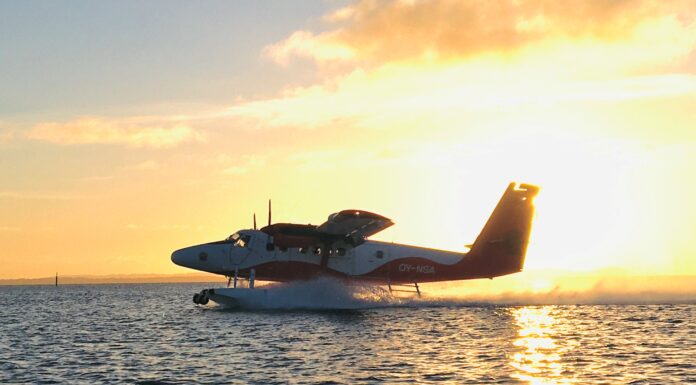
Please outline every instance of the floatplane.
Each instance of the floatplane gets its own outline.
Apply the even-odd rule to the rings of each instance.
[[[319,225],[286,223],[271,223],[271,206],[269,200],[268,225],[257,230],[255,214],[253,229],[239,230],[226,239],[183,248],[172,253],[171,260],[179,266],[227,276],[227,287],[206,289],[194,295],[193,303],[205,305],[210,300],[226,306],[252,305],[264,299],[269,290],[254,287],[254,280],[282,282],[312,279],[327,276],[346,281],[360,281],[386,286],[391,291],[406,288],[420,296],[419,283],[500,277],[522,271],[534,215],[534,199],[540,188],[529,184],[510,183],[478,236],[465,253],[371,240],[367,238],[395,224],[391,219],[371,212],[353,209],[331,214],[326,222]],[[238,283],[241,279],[247,281],[245,287]]]

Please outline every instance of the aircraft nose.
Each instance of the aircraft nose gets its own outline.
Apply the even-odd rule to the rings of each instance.
[[[188,267],[189,263],[187,263],[188,255],[187,249],[181,249],[174,251],[171,256],[171,258],[172,262],[179,266]]]

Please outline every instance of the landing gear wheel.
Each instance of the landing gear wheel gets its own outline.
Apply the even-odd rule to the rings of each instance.
[[[195,304],[199,304],[200,302],[200,294],[196,293],[193,297],[193,301]]]
[[[199,297],[199,303],[202,305],[204,305],[208,304],[209,300],[209,298],[205,295]]]

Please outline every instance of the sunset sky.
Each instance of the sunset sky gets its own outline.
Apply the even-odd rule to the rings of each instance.
[[[509,181],[520,181],[542,186],[525,270],[614,271],[638,275],[696,274],[696,1],[331,1],[0,1],[0,278],[29,278],[63,274],[188,273],[169,261],[173,249],[222,238],[239,229],[252,227],[252,213],[264,224],[267,198],[273,198],[273,221],[320,224],[332,212],[350,208],[375,211],[397,222],[374,239],[462,251],[475,238]]]

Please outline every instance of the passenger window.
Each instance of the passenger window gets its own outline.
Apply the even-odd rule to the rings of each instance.
[[[307,254],[308,249],[306,247],[302,247],[299,249],[300,253],[305,254]]]
[[[315,247],[314,250],[314,254],[317,255],[321,255],[321,248],[319,247]]]
[[[383,251],[379,250],[376,253],[376,257],[381,259],[382,257],[383,259],[384,255]]]
[[[345,248],[338,248],[336,251],[337,255],[340,256],[345,256],[346,252]]]

